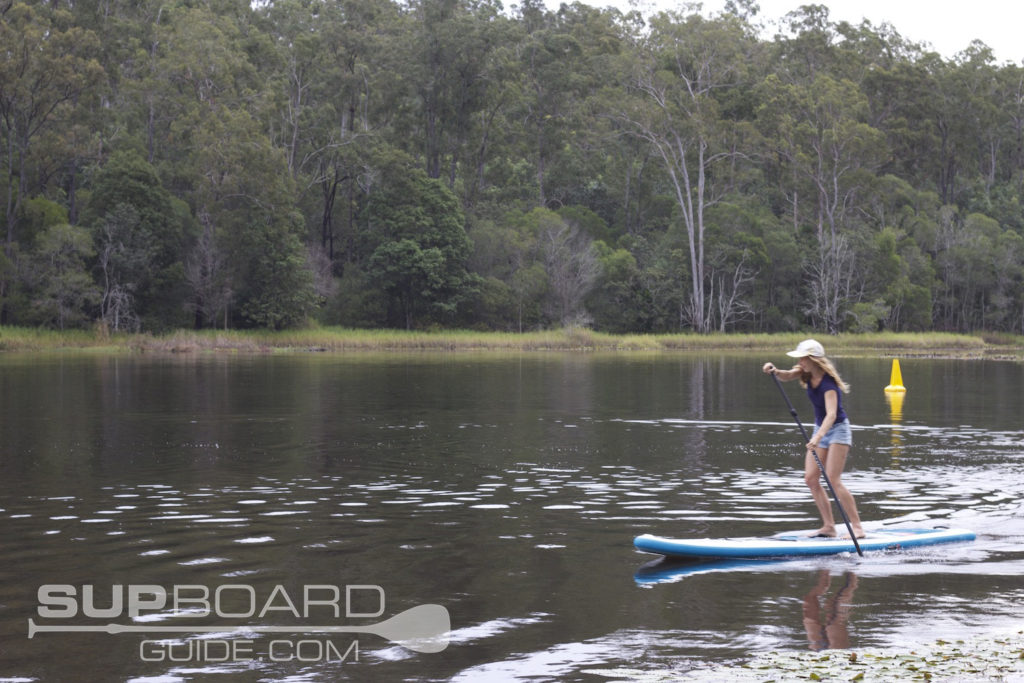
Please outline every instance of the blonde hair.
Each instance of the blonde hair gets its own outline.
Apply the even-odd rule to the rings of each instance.
[[[850,393],[850,387],[841,377],[838,371],[830,360],[822,355],[821,357],[807,356],[824,370],[824,372],[833,378],[840,389],[843,393]],[[800,383],[805,388],[807,387],[811,378],[810,373],[801,372]]]

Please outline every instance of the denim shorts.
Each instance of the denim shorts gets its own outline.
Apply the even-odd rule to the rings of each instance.
[[[827,449],[830,444],[834,443],[848,445],[852,446],[852,430],[848,418],[842,422],[834,424],[832,427],[820,440],[819,447]]]

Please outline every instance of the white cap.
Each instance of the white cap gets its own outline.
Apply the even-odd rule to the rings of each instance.
[[[823,347],[819,342],[813,339],[807,339],[799,343],[796,349],[786,353],[789,357],[800,358],[808,356],[815,357],[824,357],[825,355]]]

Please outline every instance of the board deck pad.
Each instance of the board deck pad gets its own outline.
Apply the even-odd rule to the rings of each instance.
[[[647,534],[637,536],[634,540],[634,546],[641,551],[679,558],[759,558],[856,553],[856,547],[849,538],[832,538],[812,537],[813,530],[786,532],[767,537],[705,539],[676,539]],[[950,542],[967,542],[975,539],[975,533],[965,529],[941,528],[866,528],[866,537],[857,541],[862,551],[890,551]]]

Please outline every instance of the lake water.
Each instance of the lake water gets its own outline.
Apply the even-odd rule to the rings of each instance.
[[[0,680],[55,681],[605,680],[589,672],[618,668],[683,670],[741,660],[764,650],[910,645],[1021,626],[1024,597],[1024,367],[1013,362],[904,359],[901,366],[908,391],[901,407],[886,401],[890,358],[836,360],[854,390],[845,399],[856,439],[845,479],[866,522],[967,527],[979,534],[975,542],[898,552],[729,566],[657,563],[631,547],[637,533],[707,537],[761,535],[819,525],[802,477],[802,438],[761,362],[786,360],[781,353],[752,355],[542,354],[176,356],[2,355],[0,367]],[[451,615],[447,649],[418,653],[376,633],[315,633],[306,627],[328,623],[368,628],[423,604],[441,605]],[[785,386],[805,425],[813,420],[809,404],[795,382]],[[182,626],[178,633],[115,632],[118,624],[153,629]],[[295,627],[292,633],[260,632],[263,626]],[[58,629],[29,636],[30,623]]]

